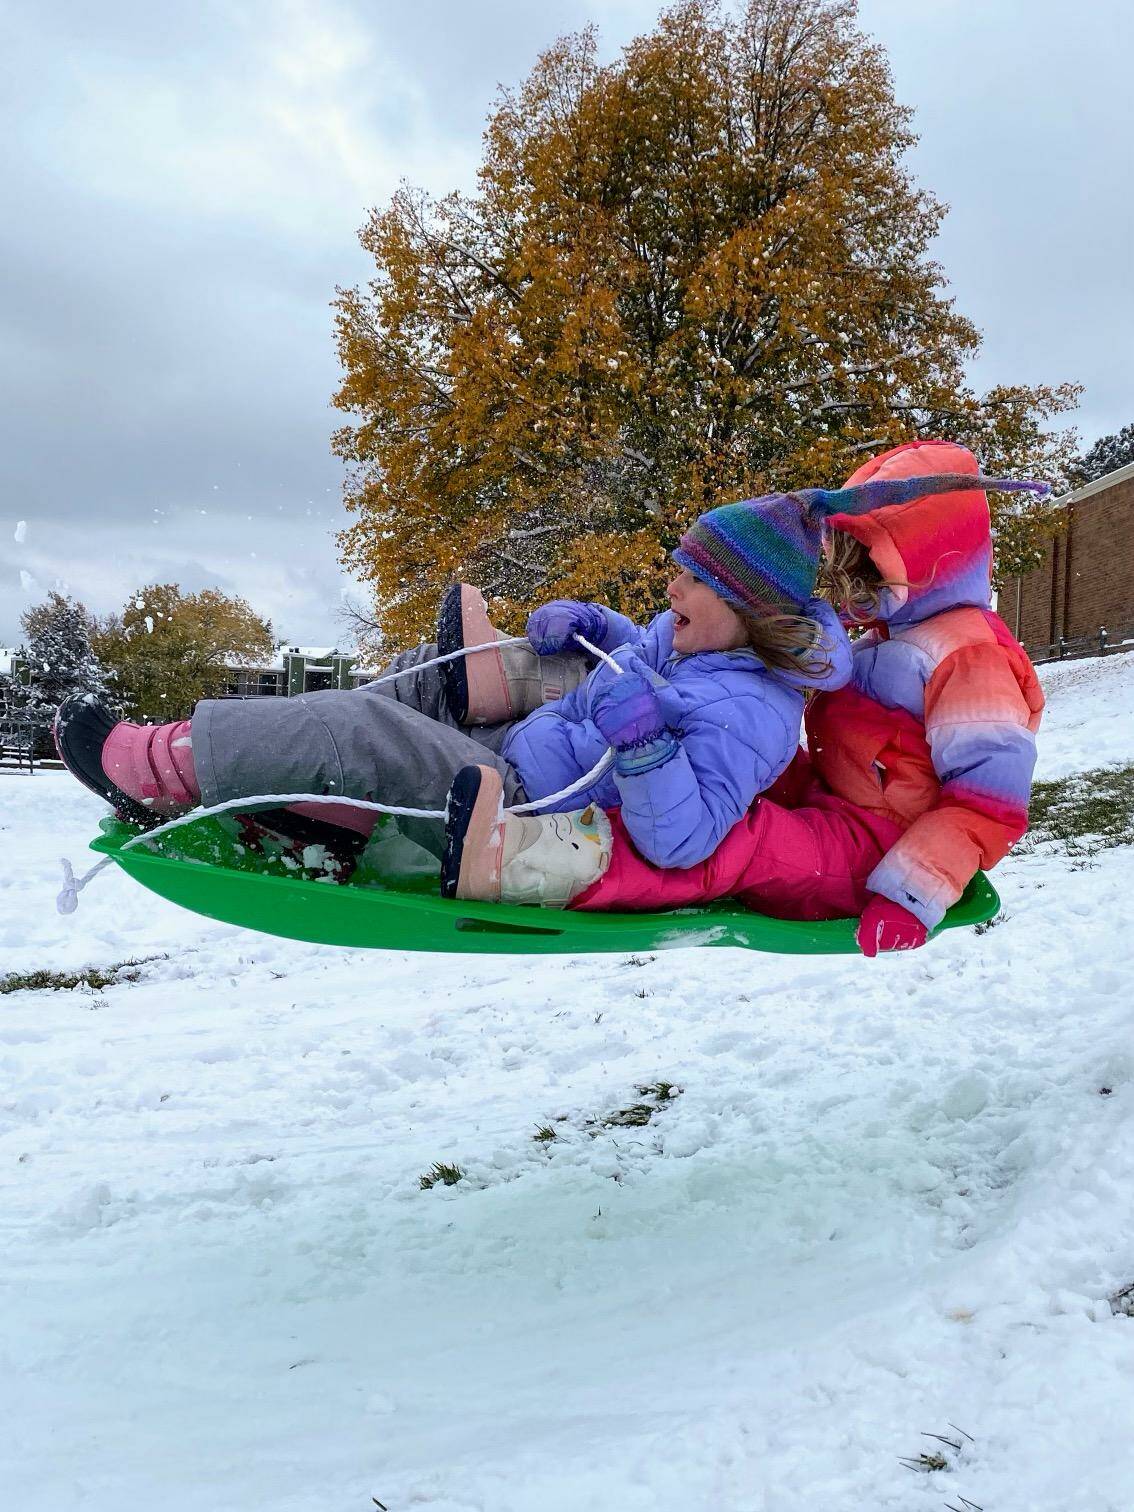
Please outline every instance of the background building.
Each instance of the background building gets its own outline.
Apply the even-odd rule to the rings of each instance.
[[[228,663],[230,678],[224,696],[237,697],[264,696],[292,696],[329,688],[350,689],[378,675],[374,669],[354,666],[356,653],[332,647],[316,647],[281,644],[271,660],[256,664]]]
[[[1061,499],[1068,513],[1067,529],[1050,544],[1043,563],[1032,572],[1009,581],[1000,593],[998,607],[1001,616],[1035,661],[1066,655],[1086,655],[1117,649],[1134,649],[1134,464],[1129,464],[1082,486]]]

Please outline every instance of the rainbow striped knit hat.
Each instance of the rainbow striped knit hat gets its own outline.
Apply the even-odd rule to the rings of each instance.
[[[883,507],[910,503],[922,497],[961,490],[1029,491],[1044,494],[1050,490],[1045,483],[988,478],[969,474],[939,474],[934,476],[874,480],[836,490],[804,489],[721,506],[703,513],[684,536],[672,554],[674,562],[690,571],[731,604],[757,614],[800,614],[813,594],[826,519],[833,514],[864,514]]]

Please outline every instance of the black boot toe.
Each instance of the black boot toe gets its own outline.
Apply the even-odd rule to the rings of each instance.
[[[118,722],[109,709],[94,693],[76,693],[66,698],[57,710],[53,726],[54,743],[60,759],[68,770],[89,790],[110,803],[121,820],[152,829],[161,819],[114,784],[103,771],[101,757],[107,738]]]
[[[450,584],[443,595],[438,616],[436,637],[439,655],[452,655],[463,650],[465,645],[463,624],[461,583]],[[461,724],[468,723],[469,693],[464,656],[454,660],[441,664],[439,670],[445,690],[446,701],[455,720]]]

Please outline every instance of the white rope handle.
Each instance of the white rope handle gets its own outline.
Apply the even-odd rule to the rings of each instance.
[[[624,670],[614,657],[595,646],[580,634],[575,633],[573,637],[585,650],[606,664],[618,675],[622,675]]]
[[[272,808],[296,803],[345,805],[390,816],[448,820],[448,809],[430,810],[384,804],[342,796],[324,794],[294,793],[242,797],[206,807],[199,807],[131,838],[120,849],[126,851],[201,819],[237,810],[246,812],[265,807]],[[581,777],[561,790],[538,799],[503,809],[503,813],[525,814],[556,804],[586,789],[606,774],[614,757],[614,749],[608,748],[598,763]],[[376,686],[476,652],[528,641],[522,636],[495,640],[436,657],[412,667],[406,667],[375,680]],[[63,857],[64,885],[55,903],[60,914],[71,914],[77,909],[78,893],[113,859],[108,857],[79,879],[75,878],[71,863]],[[573,637],[582,648],[622,676],[624,670],[613,657],[576,633]]]
[[[56,899],[57,911],[64,916],[74,913],[78,906],[78,893],[90,883],[96,875],[111,863],[112,857],[107,857],[94,866],[80,878],[75,877],[71,863],[67,858],[60,858],[63,872],[63,886]]]
[[[479,651],[494,650],[502,646],[523,643],[527,643],[527,636],[516,636],[497,639],[487,643],[464,647],[457,651],[435,657],[424,662],[389,673],[373,681],[370,686],[381,685],[429,668],[456,660]]]
[[[389,673],[373,681],[369,686],[378,686],[481,651],[494,650],[507,645],[524,644],[530,645],[527,636],[513,636],[471,646],[466,646],[457,651],[435,657],[424,662]],[[621,675],[624,670],[611,655],[594,645],[580,634],[574,633],[572,638],[586,651]]]

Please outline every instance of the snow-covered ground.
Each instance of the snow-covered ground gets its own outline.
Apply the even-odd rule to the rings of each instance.
[[[525,959],[340,952],[247,934],[177,912],[110,871],[85,893],[72,919],[54,913],[59,854],[80,863],[100,807],[62,774],[0,775],[0,971],[89,966],[153,956],[134,985],[0,996],[0,1505],[21,1512],[373,1512],[373,1497],[395,1512],[918,1512],[968,1500],[990,1512],[1130,1512],[1134,1499],[1134,1318],[1112,1317],[1106,1296],[1134,1278],[1134,851],[1110,849],[1085,866],[1044,847],[998,869],[1005,918],[984,934],[956,931],[919,953],[876,961],[679,950],[651,958]],[[1050,669],[1042,776],[1134,757],[1134,655]],[[954,1425],[972,1437],[952,1468],[924,1475],[901,1466]],[[679,1087],[643,1128],[600,1123],[661,1079]],[[422,1192],[417,1178],[436,1161],[458,1161],[466,1180]]]

